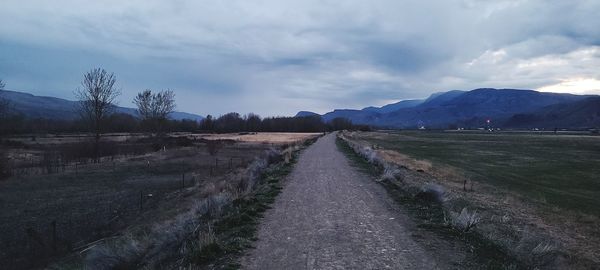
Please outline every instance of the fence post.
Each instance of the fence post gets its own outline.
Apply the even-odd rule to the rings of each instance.
[[[182,179],[181,184],[182,184],[181,188],[184,189],[185,187],[185,173],[182,173]]]
[[[51,222],[52,236],[52,247],[53,253],[56,253],[57,245],[57,237],[56,224],[56,220],[54,220]]]
[[[144,192],[140,191],[140,201],[139,206],[141,212],[143,209],[143,193]]]

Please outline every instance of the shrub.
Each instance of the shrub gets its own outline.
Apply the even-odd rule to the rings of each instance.
[[[556,258],[556,254],[558,251],[558,245],[550,241],[545,237],[532,233],[525,229],[522,234],[522,235],[518,242],[516,243],[514,251],[516,256],[520,257],[528,264],[536,267],[551,264]]]
[[[447,199],[447,194],[445,190],[442,186],[436,184],[428,183],[422,187],[420,192],[418,192],[415,196],[416,199],[422,200],[427,202],[438,203],[440,204],[445,202]]]
[[[386,164],[385,166],[384,164],[384,169],[379,181],[386,181],[395,180],[399,178],[400,176],[400,170],[394,166]]]
[[[458,230],[464,232],[468,232],[478,224],[482,220],[476,212],[477,211],[469,212],[466,207],[461,210],[460,215],[454,212],[450,212],[450,220],[446,220],[446,223]]]
[[[215,156],[218,152],[221,147],[221,141],[219,140],[205,140],[207,152],[212,156]]]
[[[5,153],[0,153],[0,180],[7,178],[11,176],[11,170],[9,161]]]
[[[143,249],[138,241],[131,236],[128,236],[109,244],[94,246],[86,256],[85,259],[85,269],[96,269],[100,270],[105,269],[130,269],[135,267],[135,258],[139,257]]]

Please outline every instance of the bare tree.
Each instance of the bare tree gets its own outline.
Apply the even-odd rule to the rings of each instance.
[[[171,90],[166,90],[156,93],[152,93],[152,90],[148,89],[142,92],[141,92],[134,98],[133,102],[138,108],[138,112],[142,119],[151,125],[153,131],[158,133],[162,132],[162,126],[169,116],[174,110],[176,106],[175,103],[175,93]]]
[[[0,121],[4,121],[4,118],[8,115],[10,104],[9,100],[1,96],[0,97]],[[4,90],[5,84],[1,78],[0,81],[0,90]],[[0,124],[4,124],[2,123],[0,123]],[[0,130],[1,132],[1,128]]]
[[[95,135],[95,157],[97,162],[98,154],[98,149],[102,131],[103,125],[110,114],[114,111],[116,98],[120,95],[120,91],[115,86],[116,78],[114,73],[108,73],[105,69],[97,68],[86,73],[82,82],[81,81],[82,88],[78,88],[75,93],[79,101],[79,113],[84,120],[89,122],[92,129]]]
[[[6,99],[0,95],[0,140],[4,134],[5,130],[5,118],[7,117],[9,110],[10,102]],[[6,151],[4,149],[0,149],[0,164],[0,180],[9,176],[11,173],[8,160]],[[0,90],[4,90],[5,84],[1,78],[0,80]]]

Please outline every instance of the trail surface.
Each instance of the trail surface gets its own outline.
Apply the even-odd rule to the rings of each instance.
[[[251,250],[241,261],[243,269],[433,269],[440,268],[424,249],[410,237],[410,233],[405,225],[408,218],[395,209],[394,203],[387,195],[385,190],[371,179],[351,166],[343,153],[339,152],[335,143],[335,134],[329,134],[316,142],[302,153],[282,192],[277,198],[271,209],[267,211],[259,229],[256,248]]]

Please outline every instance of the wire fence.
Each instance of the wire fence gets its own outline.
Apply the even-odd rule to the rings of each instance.
[[[0,239],[0,262],[3,262],[2,269],[18,269],[43,266],[50,258],[85,248],[88,243],[109,236],[138,218],[146,211],[154,209],[173,192],[195,185],[208,178],[228,173],[237,168],[246,167],[251,160],[248,156],[231,156],[224,158],[216,157],[196,166],[193,171],[183,172],[175,175],[159,176],[168,179],[159,181],[149,181],[148,183],[125,186],[121,189],[86,190],[84,194],[77,194],[70,198],[48,198],[42,201],[32,202],[33,208],[7,213],[0,213],[1,228]],[[110,157],[105,157],[97,163],[86,162],[66,164],[59,160],[51,163],[33,163],[13,169],[14,177],[36,175],[50,175],[75,174],[100,169],[118,171],[120,165],[117,159]],[[152,170],[153,164],[148,163],[148,169]],[[62,200],[77,200],[68,203]]]

